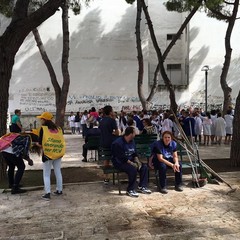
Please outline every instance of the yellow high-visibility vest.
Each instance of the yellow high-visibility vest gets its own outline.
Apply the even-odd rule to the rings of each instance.
[[[60,128],[58,128],[58,132],[54,133],[55,132],[50,132],[47,126],[42,126],[43,131],[42,146],[44,155],[45,155],[51,159],[54,160],[61,158],[65,153],[66,146],[62,131]]]

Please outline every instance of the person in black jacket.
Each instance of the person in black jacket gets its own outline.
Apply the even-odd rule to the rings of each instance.
[[[129,184],[128,185],[126,194],[132,197],[138,197],[138,193],[135,191],[135,187],[136,183],[137,173],[139,173],[140,177],[140,183],[139,181],[138,191],[145,194],[149,194],[152,192],[147,188],[148,178],[148,169],[146,165],[141,163],[138,158],[136,150],[135,141],[134,143],[135,132],[133,127],[126,127],[124,135],[115,140],[112,144],[111,150],[112,154],[112,162],[115,168],[116,168],[127,173],[128,177]]]
[[[82,160],[83,162],[87,162],[87,158],[88,146],[88,140],[90,136],[99,136],[100,139],[101,130],[98,128],[98,124],[99,125],[97,121],[96,120],[93,124],[93,128],[92,126],[88,129],[85,139],[85,144],[83,144],[82,149],[83,147],[83,152],[82,154],[83,158]]]

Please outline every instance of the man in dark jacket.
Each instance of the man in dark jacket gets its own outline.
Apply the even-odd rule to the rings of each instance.
[[[128,126],[125,130],[125,134],[114,141],[111,148],[112,156],[112,162],[115,168],[119,169],[127,173],[129,182],[126,193],[131,197],[138,197],[138,193],[135,190],[136,180],[137,176],[137,172],[139,172],[140,178],[140,182],[138,187],[138,191],[145,194],[149,194],[152,192],[147,188],[148,176],[148,170],[146,165],[141,163],[138,158],[136,151],[136,148],[134,140],[135,134],[134,128]]]
[[[98,127],[98,123],[96,120],[93,124],[93,127],[92,127],[88,129],[85,137],[85,144],[83,144],[83,151],[82,155],[83,157],[82,161],[85,162],[87,162],[87,157],[88,147],[89,149],[88,143],[89,137],[94,136],[99,136],[99,140],[100,138],[101,131]],[[96,147],[98,147],[97,145]]]

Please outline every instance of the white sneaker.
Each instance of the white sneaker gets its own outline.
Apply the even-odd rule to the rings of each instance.
[[[129,190],[131,191],[127,191],[126,194],[131,197],[139,197],[139,194],[134,190]]]
[[[144,194],[151,194],[152,193],[151,190],[147,189],[149,188],[143,187],[138,187],[138,192],[140,192]]]

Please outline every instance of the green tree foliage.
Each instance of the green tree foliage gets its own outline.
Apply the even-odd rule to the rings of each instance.
[[[14,1],[5,0],[1,0],[0,3],[0,12],[7,17],[11,17],[13,12],[14,2]]]
[[[135,1],[136,0],[124,0],[129,4],[133,4]]]
[[[199,6],[199,4],[202,5],[202,8],[206,8],[204,9],[211,8],[219,8],[220,11],[221,7],[221,4],[225,1],[221,0],[207,0],[203,1],[195,0],[170,0],[164,3],[168,11],[176,11],[180,13],[188,11],[191,11],[192,8]]]

